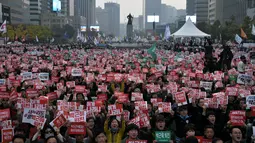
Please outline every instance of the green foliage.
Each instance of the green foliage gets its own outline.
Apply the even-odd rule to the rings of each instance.
[[[17,25],[7,25],[7,33],[8,37],[12,40],[14,40],[15,36],[19,37],[17,38],[28,37],[30,39],[35,39],[35,38],[37,35],[41,42],[41,40],[46,40],[46,39],[51,37],[52,36],[52,32],[51,31],[48,27],[36,25],[24,25],[21,24]]]
[[[205,22],[199,23],[197,23],[197,27],[202,31],[206,33],[211,34],[212,39],[220,39],[220,34],[223,41],[234,40],[235,34],[239,34],[240,36],[240,30],[242,27],[244,31],[250,39],[252,38],[251,29],[252,31],[252,25],[254,24],[255,20],[254,20],[249,17],[248,16],[244,18],[243,23],[239,25],[236,23],[235,18],[233,15],[228,22],[227,20],[226,22],[222,24],[219,20],[216,21],[211,25]]]

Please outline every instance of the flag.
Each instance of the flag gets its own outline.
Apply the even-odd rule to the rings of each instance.
[[[67,32],[64,33],[64,38],[67,39],[69,38],[69,34],[68,36]]]
[[[6,33],[7,32],[6,19],[2,24],[0,28],[0,32]]]
[[[237,34],[236,33],[235,39],[238,44],[240,44],[242,42],[242,38]]]
[[[39,40],[36,34],[36,42],[39,42]]]
[[[171,34],[169,26],[166,26],[165,32],[164,39],[167,40],[170,38]]]
[[[246,33],[244,32],[242,28],[241,29],[241,37],[247,39],[248,39]]]
[[[51,41],[49,42],[52,43],[56,40],[52,37]]]
[[[255,35],[255,28],[253,24],[252,27],[252,35]]]
[[[157,58],[157,56],[155,52],[156,50],[156,43],[154,44],[153,45],[149,50],[148,48],[147,53],[151,55],[154,60],[158,59]]]
[[[94,39],[94,44],[97,45],[98,43],[97,39],[95,37]]]

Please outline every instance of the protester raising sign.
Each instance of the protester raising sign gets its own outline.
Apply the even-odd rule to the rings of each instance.
[[[187,104],[187,100],[186,97],[185,92],[178,92],[177,93],[176,92],[174,96],[176,103],[179,105],[177,106],[186,105]]]
[[[121,114],[123,111],[123,105],[121,104],[114,104],[112,105],[108,105],[108,112],[110,116],[112,116],[121,115]]]

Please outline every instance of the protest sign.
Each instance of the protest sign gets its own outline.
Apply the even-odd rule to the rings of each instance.
[[[46,96],[48,97],[48,100],[54,100],[58,98],[57,93],[55,92],[50,92],[52,93],[48,93]]]
[[[178,92],[177,93],[176,92],[174,96],[176,103],[179,105],[177,106],[186,105],[187,104],[187,100],[186,97],[185,92]]]
[[[202,136],[196,136],[196,137],[198,141],[198,143],[212,143],[212,140],[208,139],[206,139]]]
[[[0,86],[7,84],[6,83],[6,79],[0,79]]]
[[[158,109],[159,113],[164,113],[162,112],[166,113],[170,113],[171,111],[171,102],[160,102],[158,105]]]
[[[134,124],[138,126],[140,128],[141,127],[140,124],[140,118],[141,117],[137,116],[136,117],[132,119],[127,123],[130,124]]]
[[[75,86],[75,81],[68,81],[70,82],[66,82],[66,86],[69,88],[74,88]]]
[[[85,135],[86,133],[86,127],[85,122],[75,122],[71,123],[70,127],[68,129],[68,133],[71,135]]]
[[[64,125],[67,121],[63,114],[62,114],[58,116],[54,119],[54,120],[49,123],[52,127],[57,127],[58,129]]]
[[[32,72],[24,72],[20,75],[22,76],[22,81],[29,80],[33,79],[32,78],[32,74],[33,76]]]
[[[211,91],[212,89],[213,82],[210,82],[200,81],[200,88],[204,88],[206,90]]]
[[[112,116],[121,115],[123,111],[123,107],[122,104],[114,104],[112,105],[108,105],[108,112],[110,116]]]
[[[129,101],[129,99],[128,94],[121,94],[123,95],[119,95],[117,101],[117,102],[122,103],[130,102]]]
[[[140,110],[147,110],[148,108],[147,101],[136,101],[135,104],[135,109]]]
[[[12,120],[3,120],[5,121],[1,121],[0,124],[0,128],[3,129],[12,128]]]
[[[252,76],[245,74],[239,74],[237,78],[237,83],[240,84],[244,84],[251,85],[252,83]]]
[[[8,108],[6,109],[4,109],[0,110],[0,121],[6,120],[10,118],[10,109]]]
[[[97,100],[106,101],[108,98],[106,94],[98,94],[97,96]]]
[[[234,87],[226,87],[226,91],[224,92],[226,92],[226,96],[238,96],[238,89]]]
[[[86,122],[86,111],[70,111],[69,113],[68,120],[71,122]]]
[[[86,86],[76,85],[75,88],[75,92],[78,93],[84,93],[86,89]]]
[[[42,127],[40,128],[43,129],[47,119],[36,115],[32,115],[32,118],[33,122],[32,120],[31,125],[38,127],[38,126]]]
[[[41,81],[45,81],[49,80],[49,73],[39,73],[38,77]]]
[[[45,118],[46,112],[46,110],[35,109],[29,108],[24,108],[23,116],[22,121],[22,123],[29,123],[33,124],[34,123],[34,119],[32,118],[34,114],[35,115],[38,116],[42,118]]]
[[[98,91],[101,92],[107,92],[108,91],[107,86],[108,85],[98,85]]]
[[[246,101],[247,109],[251,109],[249,108],[255,106],[255,95],[250,95],[246,97]]]
[[[1,134],[2,138],[1,136],[2,140],[1,139],[2,143],[8,143],[12,141],[14,135],[14,131],[13,128],[8,128],[10,129],[3,129],[1,130]]]
[[[73,68],[71,72],[71,75],[75,77],[83,76],[82,75],[82,69]]]
[[[170,131],[156,131],[155,134],[155,138],[157,142],[170,142],[171,138],[171,134]]]
[[[127,140],[126,143],[147,143],[147,140]]]
[[[138,92],[132,92],[131,101],[142,101],[143,99],[143,94]]]
[[[34,89],[27,89],[26,92],[27,97],[31,98],[39,96],[38,90]]]
[[[239,110],[234,110],[230,111],[230,114],[229,114],[231,125],[236,126],[243,126],[245,123],[246,115],[245,111]]]

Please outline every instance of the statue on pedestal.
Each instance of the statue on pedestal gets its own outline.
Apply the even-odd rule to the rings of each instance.
[[[128,20],[128,24],[132,25],[133,16],[130,14],[127,16]]]

